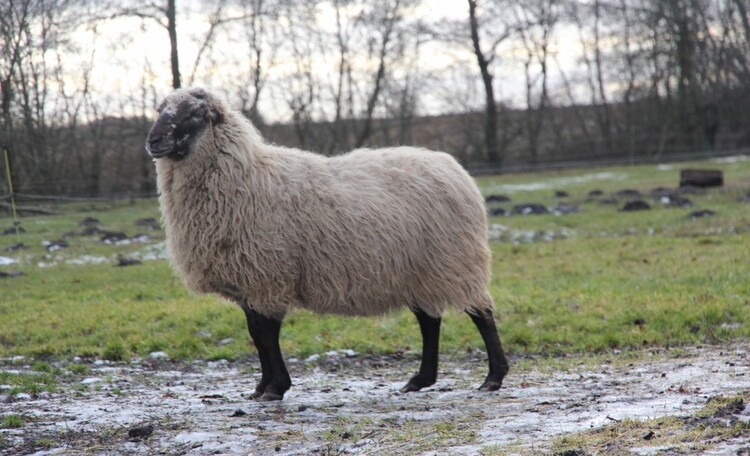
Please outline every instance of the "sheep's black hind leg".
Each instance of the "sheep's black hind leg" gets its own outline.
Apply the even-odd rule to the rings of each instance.
[[[417,308],[414,312],[417,318],[421,331],[423,344],[422,349],[422,356],[420,368],[418,374],[411,378],[407,384],[401,390],[402,393],[416,391],[434,384],[436,380],[438,371],[439,343],[439,338],[441,319],[432,317],[421,310]]]
[[[268,353],[258,336],[254,336],[252,331],[249,331],[254,344],[257,350],[261,367],[261,379],[256,386],[255,391],[250,395],[254,399],[260,397],[263,393],[265,389],[270,383],[272,374],[271,373],[271,368]],[[248,321],[248,328],[250,328],[250,321],[251,317],[246,313],[246,317]]]
[[[291,386],[291,379],[286,368],[279,345],[279,336],[281,325],[281,320],[265,317],[247,306],[242,306],[246,316],[249,333],[258,351],[262,372],[261,379],[251,397],[262,401],[281,400],[284,394]]]
[[[503,379],[510,369],[502,347],[491,309],[485,309],[474,313],[468,310],[467,312],[480,332],[485,344],[489,360],[489,372],[484,383],[480,386],[479,390],[486,391],[494,391],[501,387]]]

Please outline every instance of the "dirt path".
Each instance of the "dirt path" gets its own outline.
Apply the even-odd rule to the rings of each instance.
[[[188,365],[153,360],[124,364],[93,363],[84,375],[61,375],[55,393],[7,396],[0,385],[0,416],[22,415],[27,424],[18,429],[0,429],[0,454],[12,454],[167,454],[499,454],[550,451],[553,438],[599,427],[627,418],[644,419],[694,413],[712,397],[750,391],[750,353],[744,345],[665,350],[644,355],[632,362],[614,354],[595,367],[576,359],[517,363],[501,392],[481,393],[474,391],[484,375],[484,362],[480,354],[459,360],[443,360],[438,384],[426,391],[404,395],[397,392],[418,364],[417,360],[352,356],[341,353],[322,355],[315,363],[289,362],[295,384],[282,403],[256,403],[242,396],[253,389],[258,373],[249,363],[199,362]],[[750,435],[718,443],[714,449],[719,454],[732,454],[750,447]],[[28,362],[4,362],[0,371],[29,372]],[[739,419],[750,421],[750,406],[739,412]],[[648,441],[637,452],[649,453]]]

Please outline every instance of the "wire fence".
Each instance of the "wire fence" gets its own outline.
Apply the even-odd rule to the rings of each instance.
[[[543,163],[515,165],[500,167],[472,167],[468,168],[469,173],[476,176],[483,175],[497,175],[570,169],[591,168],[609,166],[618,166],[689,162],[738,156],[750,155],[750,147],[720,150],[707,150],[695,152],[670,154],[665,156],[606,157],[596,159],[561,161],[552,161]]]
[[[582,160],[557,161],[534,164],[528,164],[499,167],[485,166],[467,168],[468,172],[474,176],[501,175],[547,171],[555,170],[580,169],[610,166],[622,166],[667,163],[677,163],[715,159],[737,156],[750,156],[750,147],[745,147],[718,151],[714,150],[668,155],[659,157],[647,156],[605,158]],[[4,188],[4,193],[0,194],[0,208],[10,207],[10,200],[14,196],[18,204],[92,203],[109,203],[121,201],[152,199],[158,197],[157,192],[139,192],[117,193],[95,196],[71,195],[51,195],[22,192],[10,193]],[[0,211],[0,216],[4,215],[5,211]]]
[[[135,194],[131,193],[125,194],[113,194],[101,196],[85,196],[63,195],[43,195],[23,193],[15,193],[14,195],[17,201],[21,202],[28,201],[65,202],[107,202],[115,200],[127,200],[150,199],[158,197],[158,193],[149,193]],[[0,195],[0,200],[10,200],[11,194]]]

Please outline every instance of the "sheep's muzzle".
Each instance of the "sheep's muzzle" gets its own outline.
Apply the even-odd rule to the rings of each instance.
[[[145,147],[152,158],[160,158],[168,155],[174,150],[177,143],[174,138],[175,125],[171,116],[167,114],[162,114],[153,125],[148,135]]]

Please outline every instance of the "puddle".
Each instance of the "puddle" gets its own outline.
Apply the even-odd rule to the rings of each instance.
[[[386,357],[321,355],[319,363],[289,362],[294,385],[282,402],[258,403],[247,398],[259,377],[256,363],[197,362],[187,365],[148,360],[129,364],[93,363],[85,376],[62,377],[57,392],[11,398],[1,396],[4,412],[30,417],[25,428],[0,430],[11,454],[37,451],[32,442],[42,439],[58,443],[47,450],[84,450],[81,441],[60,438],[65,431],[78,436],[109,436],[109,444],[99,443],[96,454],[152,454],[155,448],[170,454],[248,454],[338,454],[347,453],[380,454],[479,454],[488,447],[516,452],[546,451],[554,437],[603,426],[624,419],[648,419],[671,415],[690,415],[703,406],[711,396],[736,394],[750,389],[750,354],[741,346],[732,347],[696,348],[661,352],[652,358],[628,364],[619,361],[595,367],[580,365],[574,358],[559,372],[513,369],[501,391],[486,394],[475,390],[484,376],[485,360],[480,356],[442,360],[438,383],[422,392],[401,395],[398,390],[418,366],[418,359],[393,360]],[[128,439],[128,429],[146,424],[154,426],[154,433],[143,441]],[[29,365],[6,362],[7,368],[22,372]],[[442,436],[435,429],[450,429],[455,435]],[[462,437],[462,429],[471,431],[471,438]]]

